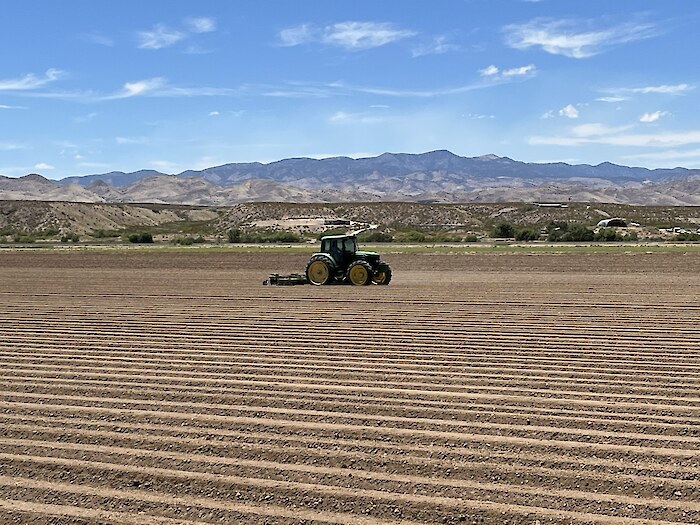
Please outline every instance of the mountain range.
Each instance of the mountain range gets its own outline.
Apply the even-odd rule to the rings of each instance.
[[[0,199],[88,202],[142,202],[203,205],[225,205],[254,201],[285,202],[361,202],[384,201],[437,202],[489,202],[550,201],[603,202],[643,205],[700,205],[700,171],[685,168],[655,169],[622,166],[606,162],[596,165],[557,163],[527,163],[493,155],[462,157],[444,150],[420,154],[388,153],[368,158],[335,157],[323,159],[295,158],[269,163],[231,163],[198,171],[188,170],[173,176],[149,169],[129,173],[119,172],[70,177],[55,181],[33,174],[18,178],[0,177]]]

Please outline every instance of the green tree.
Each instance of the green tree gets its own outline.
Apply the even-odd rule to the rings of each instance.
[[[515,230],[514,226],[510,223],[505,221],[501,221],[495,224],[491,232],[491,237],[496,238],[514,238],[515,234]]]

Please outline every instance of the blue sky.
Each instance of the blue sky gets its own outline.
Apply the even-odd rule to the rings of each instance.
[[[14,177],[36,172],[55,179],[72,175],[150,169],[171,173],[235,162],[268,162],[290,157],[373,156],[387,151],[417,153],[443,148],[467,157],[493,153],[529,162],[614,163],[649,167],[700,166],[700,2],[693,0],[372,0],[334,1],[122,0],[118,2],[70,0],[9,0],[3,3],[0,31],[0,174]]]

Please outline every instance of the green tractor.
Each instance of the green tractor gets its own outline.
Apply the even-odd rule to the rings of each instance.
[[[381,260],[378,253],[358,250],[356,234],[348,234],[344,235],[331,235],[322,237],[320,251],[312,255],[305,269],[305,274],[309,284],[320,285],[344,282],[348,282],[354,285],[367,285],[371,284],[386,285],[390,282],[392,275],[389,265]]]

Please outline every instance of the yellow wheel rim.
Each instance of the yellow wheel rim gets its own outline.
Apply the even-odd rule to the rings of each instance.
[[[373,278],[373,282],[377,284],[381,284],[385,281],[386,277],[386,273],[384,272],[380,272],[376,274],[375,274]]]
[[[359,285],[366,283],[368,278],[368,273],[365,267],[358,264],[351,269],[349,276],[352,283]]]
[[[328,280],[329,276],[329,270],[327,265],[322,261],[314,261],[309,267],[308,272],[308,276],[311,281],[315,284],[323,284]]]

